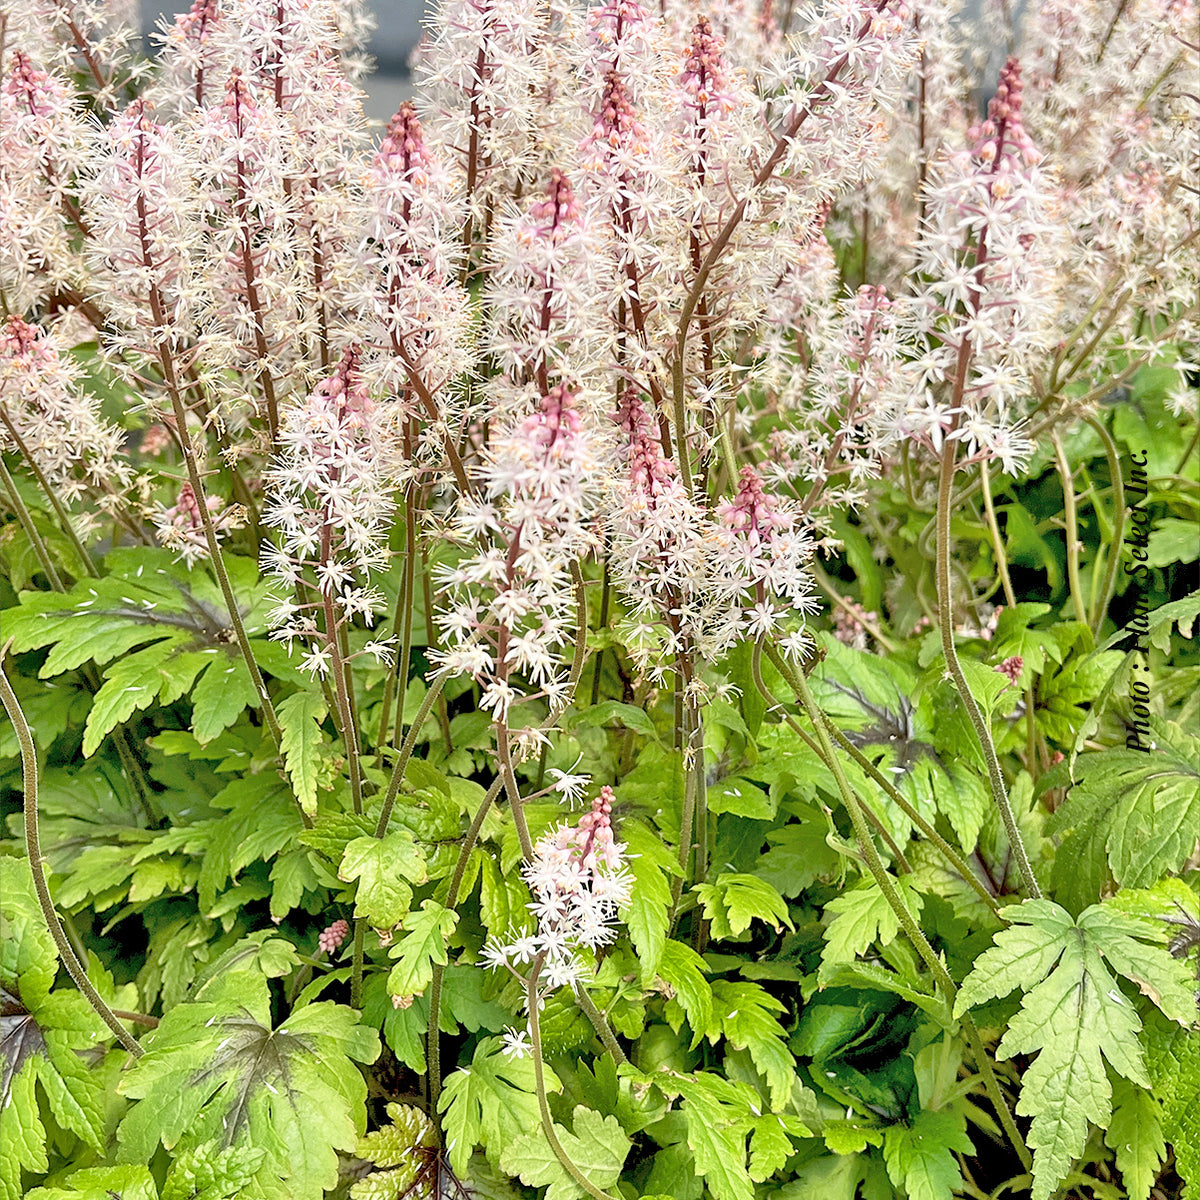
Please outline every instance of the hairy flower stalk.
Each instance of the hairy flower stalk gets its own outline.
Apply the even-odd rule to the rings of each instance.
[[[386,642],[370,642],[356,654],[348,654],[345,634],[350,623],[359,616],[370,626],[383,603],[383,596],[367,582],[372,573],[387,567],[386,530],[392,504],[384,470],[383,436],[385,423],[361,378],[359,349],[350,347],[332,375],[315,389],[304,402],[287,410],[278,438],[280,453],[266,480],[270,498],[263,523],[280,531],[279,543],[263,548],[263,567],[292,593],[272,613],[273,636],[291,646],[298,641],[306,647],[300,668],[320,677],[331,677],[337,701],[339,728],[348,751],[351,790],[355,811],[361,811],[362,800],[358,737],[348,665],[362,653],[390,662],[392,649]]]
[[[203,479],[200,454],[189,430],[188,411],[177,356],[193,326],[197,296],[192,279],[189,241],[194,242],[199,224],[194,210],[198,199],[187,187],[189,177],[185,160],[181,160],[169,129],[154,122],[144,101],[139,99],[112,122],[107,131],[108,143],[97,174],[87,183],[88,213],[94,227],[97,257],[105,247],[97,275],[106,282],[107,307],[126,321],[132,332],[110,338],[113,346],[156,358],[174,416],[174,423],[210,557],[237,641],[273,740],[278,744],[281,734],[273,704],[252,650],[223,559]],[[138,327],[141,318],[152,342],[147,346]]]
[[[395,114],[365,177],[366,195],[359,250],[344,272],[350,282],[340,303],[355,314],[358,327],[366,334],[363,370],[373,389],[398,397],[405,415],[423,415],[427,430],[413,445],[412,477],[421,483],[437,480],[446,459],[460,491],[470,490],[443,391],[469,369],[468,296],[456,280],[458,252],[456,240],[464,208],[455,182],[426,142],[414,107],[406,101]]]
[[[1031,449],[1014,431],[1009,407],[1022,391],[1022,369],[1030,352],[1044,342],[1044,325],[1039,321],[1041,269],[1036,250],[1043,226],[1042,179],[1036,168],[1040,156],[1023,129],[1020,65],[1012,58],[1005,65],[985,123],[975,133],[973,150],[954,156],[931,193],[925,251],[931,290],[916,301],[916,312],[928,314],[936,341],[920,366],[926,385],[927,404],[913,433],[926,439],[941,456],[937,519],[937,579],[940,629],[946,662],[983,747],[992,792],[1028,895],[1042,895],[1018,830],[989,726],[970,690],[957,657],[950,572],[952,490],[960,444],[984,462],[996,457],[1015,473],[1019,459]],[[935,399],[935,389],[949,393],[946,402]]]
[[[460,540],[477,542],[482,548],[438,573],[449,602],[439,619],[445,645],[434,656],[438,672],[450,675],[469,674],[482,688],[480,704],[502,726],[517,699],[544,698],[555,712],[567,697],[567,675],[561,657],[575,634],[575,594],[569,564],[593,551],[596,542],[590,519],[598,502],[600,462],[569,388],[558,384],[544,396],[536,411],[493,441],[478,495],[460,498],[450,529]],[[521,695],[513,685],[514,676],[526,679],[531,690]]]
[[[545,39],[545,12],[538,0],[444,0],[432,36],[417,52],[416,75],[429,104],[428,120],[437,142],[453,150],[458,160],[469,208],[460,233],[468,269],[477,232],[485,230],[504,197],[511,196],[532,179],[539,116],[537,102],[547,83],[547,63],[539,51]]]

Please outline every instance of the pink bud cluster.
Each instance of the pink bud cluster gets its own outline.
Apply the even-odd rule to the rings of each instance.
[[[338,919],[322,930],[318,938],[318,953],[333,955],[341,946],[350,932],[349,923],[344,919]]]
[[[208,556],[209,552],[200,503],[190,482],[186,481],[180,485],[175,505],[161,507],[151,515],[159,542],[162,546],[175,552],[179,558],[189,566]],[[207,496],[206,505],[214,529],[219,535],[237,527],[242,523],[244,514],[239,505],[227,506],[219,496]]]

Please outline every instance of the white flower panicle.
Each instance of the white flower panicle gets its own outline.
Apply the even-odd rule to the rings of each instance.
[[[108,341],[114,350],[127,349],[153,355],[159,346],[182,349],[196,334],[204,302],[194,276],[194,261],[204,239],[199,214],[201,203],[192,162],[181,146],[178,127],[156,121],[147,101],[137,98],[103,130],[81,190],[84,217],[90,227],[91,289],[107,318],[121,331]]]
[[[74,517],[79,533],[90,531],[105,515],[112,517],[127,506],[134,473],[123,459],[123,432],[103,419],[97,402],[79,386],[76,368],[59,347],[54,336],[14,315],[0,329],[0,449],[26,455],[56,494],[69,507],[86,498],[88,504]]]
[[[569,567],[596,547],[593,517],[599,500],[601,463],[569,389],[559,384],[546,393],[536,411],[493,441],[478,494],[460,498],[449,532],[460,541],[479,544],[480,550],[438,570],[447,601],[438,619],[443,632],[444,647],[431,655],[440,673],[471,675],[482,687],[481,707],[503,723],[516,699],[545,697],[554,711],[567,701],[567,677],[562,654],[576,636],[577,606]],[[513,681],[526,680],[530,689],[522,695]]]
[[[533,857],[521,870],[534,898],[529,907],[536,920],[536,932],[519,935],[510,942],[494,942],[486,948],[485,959],[491,967],[518,967],[542,957],[540,977],[546,992],[584,980],[587,970],[584,952],[597,950],[615,940],[619,910],[629,903],[633,881],[626,867],[625,845],[615,840],[612,824],[613,789],[604,787],[575,825],[562,824],[536,842]]]
[[[11,56],[11,68],[0,86],[0,286],[11,309],[24,313],[64,289],[77,294],[83,275],[83,265],[74,244],[75,236],[85,231],[73,190],[73,176],[85,160],[86,130],[73,93],[65,82],[40,69],[28,54],[18,48]]]
[[[929,335],[935,344],[915,361],[915,399],[901,418],[901,431],[940,452],[945,436],[963,442],[968,457],[999,460],[1007,472],[1015,473],[1033,448],[1019,433],[1020,402],[1029,392],[1029,374],[1034,356],[1045,350],[1053,335],[1052,248],[1047,242],[1053,182],[1039,166],[1042,157],[1026,134],[1022,119],[1022,89],[1019,63],[1011,58],[1005,66],[985,122],[971,131],[972,145],[945,158],[933,171],[918,269],[926,284],[911,305],[915,340]],[[964,358],[971,368],[957,408],[951,396]]]
[[[389,560],[386,531],[393,505],[382,464],[383,420],[361,377],[359,351],[351,346],[329,378],[317,386],[304,402],[287,409],[279,432],[277,460],[265,478],[268,503],[262,516],[265,524],[279,531],[279,543],[264,548],[263,567],[291,593],[272,614],[273,637],[288,643],[328,640],[336,636],[336,629],[328,627],[331,610],[337,626],[360,616],[370,626],[383,598],[368,582],[370,575],[385,568]],[[309,650],[304,667],[321,674],[330,666],[327,648],[315,643]],[[323,614],[326,627],[319,626],[316,615]]]
[[[446,383],[469,369],[469,301],[457,278],[461,248],[458,242],[465,213],[457,183],[427,143],[413,105],[405,101],[390,122],[386,134],[365,175],[362,228],[343,303],[354,314],[367,349],[363,373],[380,392],[401,396],[407,410],[431,417],[429,401]]]

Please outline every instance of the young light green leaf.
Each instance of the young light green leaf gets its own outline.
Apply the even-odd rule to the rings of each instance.
[[[1113,1114],[1105,1135],[1105,1143],[1115,1153],[1117,1165],[1130,1200],[1148,1200],[1166,1151],[1161,1122],[1159,1105],[1150,1093],[1134,1086],[1124,1079],[1117,1079],[1113,1092]]]
[[[406,933],[391,951],[391,956],[398,959],[388,978],[388,991],[392,996],[407,997],[421,995],[431,982],[433,964],[447,965],[446,942],[458,922],[458,914],[431,900],[425,900],[420,911],[408,913],[403,922]]]
[[[833,898],[825,906],[825,912],[837,914],[825,930],[825,944],[822,950],[822,972],[839,963],[851,963],[875,943],[886,946],[894,939],[900,928],[898,920],[880,888],[873,881]],[[922,903],[920,894],[910,886],[907,875],[895,880],[900,894],[915,917],[920,914]]]
[[[1147,1017],[1144,1039],[1153,1092],[1161,1106],[1163,1135],[1175,1151],[1176,1169],[1192,1190],[1200,1189],[1200,1039],[1192,1029],[1182,1028],[1152,1009]]]
[[[839,858],[826,839],[828,827],[820,812],[813,805],[793,805],[793,811],[801,820],[768,831],[766,836],[771,848],[760,857],[755,872],[756,876],[772,886],[784,897],[795,897],[821,877],[831,875],[837,869]]]
[[[1022,1005],[1000,1042],[998,1058],[1030,1053],[1038,1056],[1025,1073],[1017,1112],[1033,1118],[1027,1142],[1035,1150],[1033,1200],[1047,1200],[1085,1146],[1089,1122],[1107,1127],[1112,1111],[1112,1095],[1105,1064],[1137,1086],[1150,1086],[1138,1033],[1142,1025],[1130,1001],[1121,993],[1109,968],[1137,983],[1166,1014],[1182,1022],[1194,1021],[1195,1005],[1184,964],[1173,959],[1161,944],[1162,934],[1152,924],[1103,904],[1090,907],[1075,922],[1063,908],[1049,900],[1029,900],[1005,912],[1013,924],[996,935],[994,946],[983,954],[961,987],[955,1007],[956,1018],[972,1005],[1022,989]]]
[[[39,1187],[25,1194],[25,1200],[111,1200],[115,1195],[122,1200],[158,1200],[158,1192],[152,1175],[147,1167],[139,1165],[122,1165],[87,1168],[73,1172],[57,1186]],[[198,1193],[189,1193],[199,1200],[225,1200],[224,1196],[202,1196]]]
[[[775,1015],[784,1011],[785,1006],[754,982],[718,980],[712,984],[713,1020],[709,1030],[709,1040],[715,1042],[717,1033],[723,1034],[734,1048],[748,1050],[755,1065],[767,1081],[772,1109],[778,1111],[786,1106],[796,1076],[794,1059],[785,1042],[785,1034]]]
[[[241,658],[219,657],[210,665],[192,692],[192,730],[197,740],[203,744],[212,740],[232,724],[247,707],[258,707],[261,702],[245,662]]]
[[[281,748],[295,794],[304,812],[311,816],[317,812],[317,778],[322,738],[320,725],[328,711],[323,696],[316,691],[299,691],[287,697],[277,705],[276,710],[282,731]]]
[[[693,1030],[693,1049],[705,1037],[712,1020],[712,990],[705,977],[706,963],[689,945],[669,938],[664,945],[658,974],[674,993],[673,1000]],[[668,1018],[677,1032],[679,1024],[678,1018],[672,1020],[668,1004]]]
[[[370,836],[355,839],[347,844],[338,873],[339,878],[347,882],[358,880],[355,915],[367,919],[374,928],[388,929],[397,925],[409,910],[412,894],[409,883],[420,884],[426,880],[426,865],[423,852],[408,829],[397,829],[381,839]]]
[[[535,1091],[533,1063],[528,1058],[510,1059],[500,1051],[500,1038],[485,1038],[477,1045],[470,1065],[452,1073],[446,1080],[439,1102],[446,1138],[446,1147],[452,1168],[460,1176],[466,1175],[475,1146],[485,1145],[495,1157],[520,1137],[534,1132],[540,1126],[540,1114]],[[556,1075],[546,1067],[545,1076],[547,1091],[558,1092],[560,1085]]]
[[[595,1111],[581,1105],[574,1108],[574,1133],[555,1123],[555,1132],[568,1158],[595,1187],[609,1189],[618,1179],[631,1145],[630,1139],[614,1116],[603,1117]],[[501,1168],[534,1187],[547,1186],[545,1200],[574,1200],[586,1194],[585,1190],[572,1178],[546,1141],[543,1131],[539,1128],[535,1133],[524,1135],[503,1148],[501,1159]]]
[[[224,1146],[255,1146],[266,1152],[254,1178],[277,1194],[281,1180],[294,1200],[317,1200],[338,1181],[338,1150],[353,1150],[365,1124],[366,1085],[355,1062],[371,1063],[380,1052],[377,1033],[358,1024],[354,1011],[330,1002],[318,1002],[293,1012],[277,1029],[270,1026],[270,998],[265,977],[257,971],[230,971],[219,974],[199,990],[196,1000],[176,1005],[147,1039],[147,1051],[122,1079],[119,1091],[137,1101],[118,1128],[123,1159],[148,1162],[160,1143],[169,1150],[194,1148],[215,1138]]]
[[[265,1156],[263,1148],[248,1145],[222,1148],[218,1142],[212,1141],[182,1152],[175,1156],[164,1182],[161,1200],[240,1200],[252,1182]]]
[[[668,878],[680,871],[677,859],[667,848],[661,839],[640,822],[630,819],[622,824],[621,834],[630,852],[630,868],[633,878],[629,901],[620,914],[629,932],[631,941],[637,953],[643,980],[652,980],[659,967],[668,930],[671,893]]]
[[[1126,749],[1111,749],[1080,755],[1074,763],[1074,784],[1048,824],[1048,832],[1057,836],[1066,835],[1056,860],[1055,873],[1066,881],[1080,855],[1103,853],[1115,881],[1122,886],[1143,887],[1153,883],[1165,873],[1179,871],[1193,851],[1200,819],[1200,740],[1179,733],[1176,745],[1160,742],[1152,754]]]
[[[694,889],[700,900],[705,916],[711,923],[711,934],[714,940],[726,940],[738,937],[745,933],[756,919],[768,924],[778,933],[783,927],[792,928],[787,903],[770,883],[752,875],[726,872],[721,872],[713,883],[697,884]]]
[[[144,710],[156,701],[165,683],[164,672],[171,659],[189,639],[186,634],[174,633],[168,637],[122,659],[105,672],[105,682],[96,694],[85,728],[82,751],[87,758],[98,749],[107,733],[128,719],[136,711]],[[191,673],[193,678],[202,664],[197,663]]]
[[[746,1132],[756,1115],[750,1103],[752,1092],[715,1075],[701,1071],[693,1076],[673,1076],[669,1086],[683,1097],[682,1110],[686,1119],[688,1144],[694,1153],[696,1173],[702,1175],[714,1200],[753,1200],[754,1188],[747,1166]]]
[[[78,1052],[95,1046],[101,1039],[102,1026],[85,998],[73,990],[51,991],[57,968],[55,951],[36,899],[29,867],[24,860],[0,856],[0,987],[4,996],[4,1020],[0,1048],[0,1200],[21,1200],[21,1170],[46,1171],[47,1134],[42,1122],[43,1104],[59,1124],[97,1152],[101,1148],[103,1127],[103,1090],[99,1079],[88,1069]]]
[[[899,1187],[903,1187],[909,1200],[952,1200],[955,1190],[962,1185],[962,1174],[953,1153],[971,1154],[974,1149],[965,1129],[965,1120],[960,1114],[922,1109],[910,1125],[891,1125],[885,1133],[884,1157],[890,1179]]]

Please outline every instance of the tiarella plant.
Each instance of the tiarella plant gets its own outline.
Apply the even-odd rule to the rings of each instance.
[[[414,59],[414,97],[375,135],[361,109],[368,21],[360,0],[196,0],[144,59],[125,0],[0,0],[0,699],[2,1061],[0,1200],[389,1200],[464,1197],[626,1200],[943,1200],[1011,1195],[1146,1200],[1200,1193],[1200,655],[1198,414],[1197,13],[1192,0],[1054,0],[991,7],[972,25],[954,0],[824,0],[820,4],[443,0]]]

